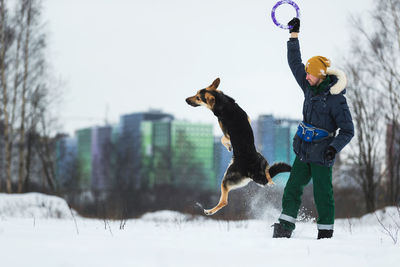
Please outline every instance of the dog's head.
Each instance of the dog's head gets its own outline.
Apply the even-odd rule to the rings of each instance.
[[[196,94],[196,95],[186,98],[186,102],[190,105],[194,107],[200,106],[204,106],[210,109],[211,110],[213,110],[216,101],[215,96],[216,93],[220,93],[217,89],[219,85],[220,81],[220,79],[218,78],[214,80],[214,81],[211,85],[204,89],[199,90]]]

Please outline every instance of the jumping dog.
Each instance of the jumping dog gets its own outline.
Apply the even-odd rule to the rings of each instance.
[[[200,90],[193,96],[187,98],[186,103],[194,107],[204,106],[212,111],[217,118],[223,133],[221,143],[226,147],[228,151],[233,151],[233,155],[232,160],[225,173],[221,185],[221,196],[218,204],[213,209],[203,209],[206,215],[212,215],[228,204],[228,195],[229,191],[246,186],[252,180],[258,184],[264,186],[265,184],[272,185],[273,183],[272,178],[280,172],[291,172],[291,166],[285,163],[276,163],[270,166],[266,159],[256,150],[254,142],[254,137],[249,118],[246,113],[235,101],[235,100],[217,89],[221,81],[217,77],[211,85],[206,88]]]

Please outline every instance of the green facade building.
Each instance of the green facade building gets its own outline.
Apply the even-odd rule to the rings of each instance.
[[[143,185],[151,188],[157,185],[171,184],[171,139],[170,137],[171,121],[143,121],[141,124],[141,144],[142,174],[144,183]]]
[[[215,175],[214,160],[213,128],[212,124],[191,123],[183,121],[147,121],[141,123],[141,130],[142,138],[141,142],[142,164],[143,175],[146,179],[149,187],[166,184],[181,187],[193,187],[210,190],[215,190],[217,183]]]
[[[214,190],[219,189],[214,167],[214,147],[213,124],[192,123],[181,121],[173,121],[171,127],[171,157],[173,169],[173,183],[177,185],[182,185],[192,187],[198,187],[207,190]]]
[[[76,131],[75,133],[77,140],[77,155],[78,167],[79,187],[85,190],[90,189],[91,184],[92,168],[92,155],[91,150],[92,128],[81,129]]]

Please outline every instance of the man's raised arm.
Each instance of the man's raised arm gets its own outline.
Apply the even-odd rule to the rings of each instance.
[[[298,38],[300,25],[300,21],[298,18],[294,18],[287,24],[291,26],[290,33],[291,37],[287,43],[287,53],[288,63],[291,70],[297,82],[304,92],[308,85],[306,78],[306,73],[304,64],[302,62],[299,42]]]

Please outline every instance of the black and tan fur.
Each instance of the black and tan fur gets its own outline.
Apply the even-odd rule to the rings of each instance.
[[[289,172],[291,169],[290,165],[283,163],[276,163],[270,166],[267,161],[261,154],[257,152],[254,143],[254,137],[249,118],[244,110],[233,99],[217,89],[221,80],[218,77],[209,87],[200,90],[193,96],[187,98],[186,102],[193,107],[204,106],[211,110],[217,118],[223,133],[223,137],[221,138],[221,142],[229,151],[233,151],[233,157],[231,162],[226,171],[221,184],[221,195],[219,203],[213,209],[204,210],[206,215],[212,215],[228,204],[228,191],[245,186],[252,180],[260,185],[273,184],[272,177],[281,172]]]

